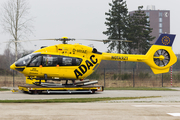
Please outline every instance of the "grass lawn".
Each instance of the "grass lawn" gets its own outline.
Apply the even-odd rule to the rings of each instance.
[[[54,99],[38,100],[0,100],[0,103],[81,103],[92,102],[103,101],[118,100],[134,99],[150,98],[162,97],[160,96],[150,96],[146,97],[116,97],[112,98],[108,97],[100,98],[78,98],[62,99]]]
[[[125,87],[113,88],[109,87],[111,88],[104,88],[104,90],[147,90],[160,91],[178,91],[173,89],[161,87],[151,87],[153,88],[149,87]]]
[[[4,89],[0,88],[0,91],[11,91],[8,89]]]

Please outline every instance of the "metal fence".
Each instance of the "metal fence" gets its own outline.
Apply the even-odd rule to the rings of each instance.
[[[88,77],[87,78],[87,79],[94,80],[98,80],[98,84],[101,85],[103,85],[105,87],[172,87],[170,86],[175,87],[180,86],[180,69],[173,69],[172,74],[170,72],[162,74],[154,74],[151,69],[135,69],[131,68],[131,69],[126,68],[120,69],[105,68],[101,69],[98,69],[92,74]],[[25,76],[17,72],[12,73],[14,72],[8,73],[10,72],[6,72],[0,75],[0,87],[16,87],[19,85],[26,85]],[[171,79],[172,77],[172,81]]]
[[[4,71],[3,74],[0,74],[0,87],[17,87],[19,85],[25,85],[26,83],[26,79],[24,75],[19,73],[15,71],[9,72]]]
[[[159,74],[154,74],[151,69],[137,69],[133,68],[129,69],[126,68],[122,69],[117,69],[106,68],[102,69],[97,69],[93,74],[88,77],[91,80],[97,80],[100,82],[98,83],[102,85],[105,87],[175,87],[180,86],[180,70],[178,69],[173,69],[172,73],[171,75],[171,71],[167,73]]]

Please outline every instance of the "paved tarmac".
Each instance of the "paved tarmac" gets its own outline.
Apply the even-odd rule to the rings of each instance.
[[[140,99],[124,100],[108,101],[89,103],[0,103],[0,120],[25,120],[23,119],[30,120],[38,120],[42,119],[47,120],[55,120],[59,119],[66,120],[85,120],[83,119],[92,120],[90,119],[105,120],[113,119],[128,120],[130,119],[137,120],[180,120],[180,91],[150,91],[128,90],[104,90],[106,91],[93,94],[39,94],[35,95],[31,94],[25,94],[20,92],[14,93],[7,91],[0,92],[0,100],[11,100],[34,99],[53,99],[76,98],[84,98],[107,97],[129,97],[152,96],[161,96],[161,97]]]
[[[143,102],[141,101],[152,102],[150,101],[158,102],[180,102],[180,91],[151,91],[133,90],[106,90],[102,92],[97,92],[94,94],[26,94],[21,92],[13,93],[10,91],[6,91],[0,92],[0,100],[15,100],[32,99],[56,99],[73,98],[89,98],[106,97],[133,97],[150,96],[160,96],[162,97],[154,98],[141,99],[129,100],[122,100],[118,102],[122,102],[136,101]],[[115,101],[117,102],[119,101]]]
[[[180,103],[42,103],[30,103],[32,104],[24,103],[13,103],[9,104],[5,103],[0,103],[0,119],[3,120],[179,120],[180,118]],[[175,115],[177,116],[172,116]]]

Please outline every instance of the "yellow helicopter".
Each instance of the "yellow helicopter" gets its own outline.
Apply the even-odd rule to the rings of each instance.
[[[66,37],[59,39],[54,40],[63,40],[65,44],[59,44],[52,46],[42,48],[26,56],[21,58],[14,63],[10,67],[11,69],[16,70],[28,77],[31,78],[35,77],[36,80],[71,80],[73,81],[78,80],[82,80],[93,73],[97,69],[101,62],[101,60],[124,61],[143,62],[150,66],[155,75],[156,74],[165,73],[169,71],[170,66],[172,66],[177,60],[176,56],[172,50],[172,46],[175,36],[176,35],[170,34],[161,34],[155,43],[154,43],[146,54],[146,55],[121,54],[111,53],[102,53],[97,51],[97,49],[82,45],[78,44],[66,44],[65,45],[66,41],[73,40]]]

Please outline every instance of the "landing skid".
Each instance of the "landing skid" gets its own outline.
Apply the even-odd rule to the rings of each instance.
[[[38,80],[38,82],[33,82],[34,85],[41,86],[65,86],[63,87],[70,86],[75,86],[73,87],[78,86],[79,87],[80,86],[84,86],[97,84],[98,83],[97,79],[96,81],[91,81],[90,83],[89,79],[83,80],[79,80],[69,79],[71,80],[67,79],[57,79],[47,78],[47,76],[45,73],[44,78],[34,78],[30,77],[27,79],[32,80]],[[63,81],[61,80],[66,81],[65,84],[57,84],[53,82],[47,82],[48,80],[57,81]],[[44,80],[46,82],[41,82]],[[71,81],[71,83],[68,82]]]
[[[70,87],[70,86],[75,87],[79,87],[84,86],[97,84],[98,83],[97,79],[96,81],[89,81],[89,79],[85,79],[87,80],[79,81],[81,80],[72,81],[72,83],[68,83],[66,79],[66,83],[64,84],[58,84],[51,82],[35,82],[34,85],[41,86],[57,86]]]
[[[81,86],[82,87],[72,86],[65,86],[67,87],[61,86],[44,86],[28,85],[21,85],[23,86],[18,86],[19,90],[23,91],[25,93],[39,94],[44,93],[49,93],[47,94],[54,93],[67,93],[65,94],[70,93],[89,93],[102,92],[104,90],[103,86],[97,85]]]
[[[26,78],[26,81],[27,85],[22,86],[18,86],[19,90],[21,90],[21,91],[35,94],[44,93],[95,93],[95,91],[102,91],[104,90],[103,86],[97,85],[95,85],[99,82],[97,80],[95,81],[90,81],[89,79],[83,80],[75,80],[69,79],[71,80],[63,79],[57,79],[47,78],[46,74],[44,77],[45,78],[34,78],[30,77]],[[66,81],[61,83],[63,84],[58,84],[52,81],[63,81],[61,80]],[[51,81],[49,81],[50,79]]]
[[[33,94],[48,93],[48,94],[53,93],[95,93],[97,91],[101,91],[101,93],[104,89],[104,87],[99,85],[93,85],[99,82],[97,81],[92,81],[90,82],[89,80],[85,80],[83,81],[75,81],[75,82],[74,86],[73,84],[56,84],[52,82],[47,82],[43,83],[43,82],[37,85],[36,84],[34,85],[30,85],[18,86],[19,90],[23,91],[24,92],[32,93]]]

